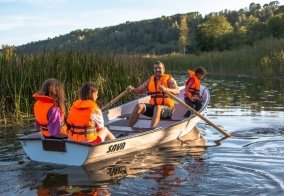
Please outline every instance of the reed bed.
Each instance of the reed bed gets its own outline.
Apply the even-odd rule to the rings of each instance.
[[[0,82],[1,86],[0,93],[0,125],[16,125],[23,124],[28,120],[33,119],[33,105],[35,101],[32,96],[40,87],[44,80],[52,77],[61,81],[64,86],[66,94],[66,107],[69,109],[73,101],[78,98],[78,91],[82,84],[88,81],[96,82],[99,87],[99,96],[100,106],[104,106],[126,89],[128,85],[137,86],[147,79],[153,72],[153,63],[158,60],[162,60],[165,64],[167,73],[190,69],[194,69],[199,66],[203,66],[211,74],[258,77],[269,78],[284,78],[284,39],[265,39],[256,43],[252,46],[247,46],[236,50],[220,52],[215,51],[202,53],[194,55],[192,54],[184,55],[176,53],[160,56],[150,56],[134,55],[117,55],[113,53],[108,54],[96,53],[89,51],[75,51],[69,50],[64,52],[52,51],[45,51],[39,54],[23,55],[10,54],[6,55],[0,53],[0,71],[1,77]],[[134,99],[133,95],[129,94],[120,100],[113,106],[118,105]]]
[[[0,69],[1,77],[0,81],[1,85],[0,96],[0,125],[15,125],[24,124],[27,119],[33,119],[33,106],[35,101],[32,97],[32,94],[38,91],[43,81],[49,78],[55,78],[62,82],[65,89],[66,97],[66,107],[69,109],[73,101],[78,99],[78,90],[85,82],[90,81],[95,82],[99,87],[99,99],[101,107],[105,105],[126,89],[128,85],[138,86],[141,81],[146,80],[152,72],[147,65],[146,59],[139,55],[121,55],[96,53],[89,51],[76,52],[71,50],[59,53],[55,50],[50,52],[44,51],[43,53],[30,55],[17,55],[15,54],[7,56],[4,54],[0,55]],[[129,94],[118,101],[115,105],[132,100],[133,96]]]

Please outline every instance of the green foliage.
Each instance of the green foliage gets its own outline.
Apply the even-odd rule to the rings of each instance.
[[[2,123],[20,123],[24,119],[33,117],[33,106],[34,100],[31,95],[36,92],[44,81],[49,78],[57,78],[64,86],[66,94],[66,105],[68,109],[71,106],[72,102],[78,98],[77,95],[78,90],[85,82],[90,81],[97,83],[99,87],[99,99],[101,106],[105,105],[118,95],[125,90],[128,85],[138,85],[149,77],[152,69],[148,69],[145,65],[147,61],[139,55],[116,55],[113,53],[94,53],[89,51],[81,52],[69,50],[62,52],[54,51],[49,52],[45,51],[39,54],[25,55],[13,55],[10,59],[5,56],[0,56],[0,72],[2,76],[0,79],[1,88],[0,99],[0,119],[3,119]],[[120,104],[125,101],[134,98],[126,96],[116,103]]]
[[[11,59],[13,56],[16,49],[16,48],[15,46],[3,45],[2,46],[2,54],[0,55],[3,55],[5,59]]]
[[[160,59],[164,62],[167,68],[173,71],[192,69],[194,69],[199,66],[203,66],[207,70],[209,74],[214,74],[234,76],[238,75],[243,76],[257,77],[270,78],[279,78],[284,79],[284,39],[278,39],[268,38],[257,42],[252,46],[248,46],[240,48],[235,50],[219,52],[219,51],[204,52],[197,55],[189,54],[183,55],[174,53],[174,54],[165,55],[161,56],[155,56],[151,57],[152,61]]]
[[[190,44],[189,43],[188,37],[189,31],[186,20],[186,16],[183,16],[181,20],[180,29],[180,35],[178,41],[178,45],[181,53],[182,52],[184,55],[186,51],[186,46]]]
[[[267,23],[267,26],[270,33],[273,37],[278,38],[283,38],[284,36],[284,13],[280,13],[282,14],[279,14],[270,18],[269,19]]]
[[[224,16],[210,16],[208,20],[204,23],[198,26],[196,30],[196,36],[197,48],[198,48],[203,51],[208,51],[212,50],[217,49],[221,50],[222,49],[221,45],[223,41],[227,39],[228,35],[229,34],[233,32],[233,28],[232,26]]]
[[[250,16],[247,21],[247,42],[249,45],[253,45],[257,40],[260,40],[266,37],[269,37],[267,31],[267,27],[265,23],[259,21],[259,19],[253,16]]]

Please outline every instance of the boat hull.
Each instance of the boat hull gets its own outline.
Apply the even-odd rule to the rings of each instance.
[[[75,142],[68,140],[45,139],[40,132],[17,138],[21,143],[24,150],[31,160],[48,163],[80,166],[126,154],[166,143],[181,137],[187,135],[190,140],[195,140],[200,138],[200,134],[198,130],[194,128],[200,118],[196,115],[186,118],[182,117],[186,111],[186,109],[176,103],[174,115],[171,119],[161,119],[161,120],[156,129],[150,129],[151,118],[141,116],[133,128],[127,127],[128,117],[134,107],[138,103],[143,103],[149,101],[149,96],[148,96],[111,109],[103,113],[105,121],[105,126],[116,135],[123,133],[123,137],[93,145]],[[204,86],[202,91],[203,102],[203,106],[200,112],[203,112],[208,105],[210,96],[208,89],[207,90]],[[182,88],[180,98],[183,94],[183,90]]]

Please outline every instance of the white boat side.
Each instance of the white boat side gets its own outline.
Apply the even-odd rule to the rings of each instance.
[[[200,134],[194,127],[200,119],[197,115],[194,115],[185,119],[183,116],[187,109],[177,103],[175,105],[175,111],[171,119],[162,119],[156,129],[150,129],[151,118],[140,115],[138,122],[136,123],[134,127],[127,127],[128,117],[137,103],[144,103],[149,101],[149,96],[144,97],[110,109],[103,112],[106,127],[116,135],[123,133],[125,136],[112,140],[93,145],[75,142],[68,140],[44,139],[41,133],[39,132],[17,138],[21,143],[24,150],[31,160],[36,161],[55,164],[59,164],[80,166],[114,157],[144,149],[163,144],[188,134],[192,140],[200,138]],[[203,106],[199,112],[202,113],[206,108],[210,99],[210,94],[208,89],[203,85],[200,92],[202,98]],[[184,86],[182,87],[178,98],[183,99]]]

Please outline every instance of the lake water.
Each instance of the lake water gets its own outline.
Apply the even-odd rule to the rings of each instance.
[[[177,140],[165,145],[82,167],[57,166],[31,162],[28,158],[15,138],[27,130],[7,129],[1,128],[0,143],[0,180],[1,184],[0,195],[127,195],[162,195],[166,196],[185,195],[284,195],[284,189],[284,81],[251,78],[229,77],[208,75],[202,80],[211,91],[211,102],[204,115],[215,124],[221,127],[233,136],[225,139],[222,134],[200,120],[198,126],[204,138],[196,141]],[[183,74],[174,75],[181,86],[185,82],[187,75]]]

